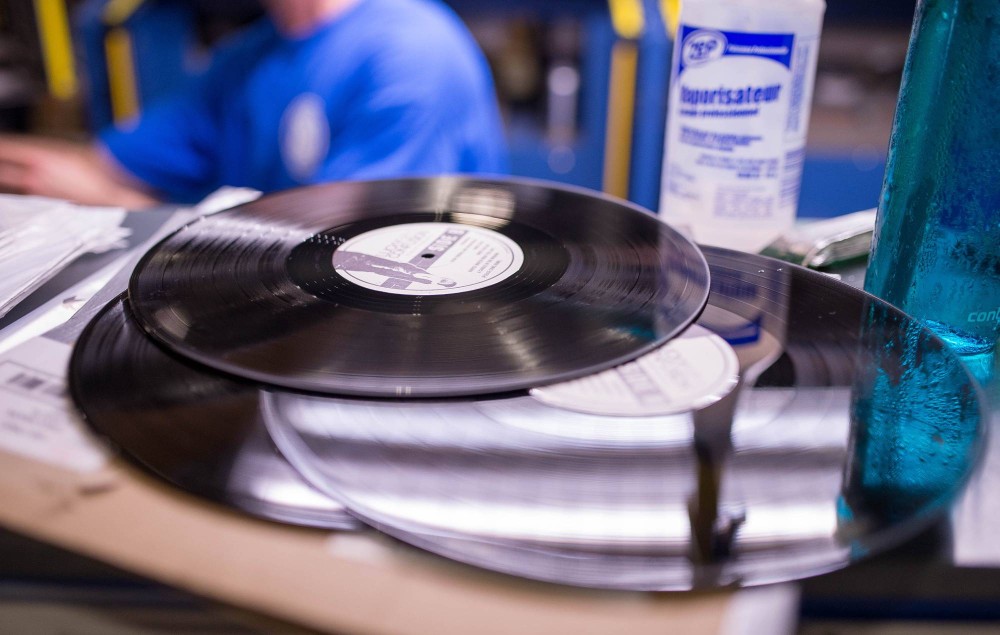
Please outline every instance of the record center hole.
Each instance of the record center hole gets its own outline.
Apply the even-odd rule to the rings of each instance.
[[[427,259],[435,257],[435,254],[431,253],[425,253],[420,256],[423,258],[427,258]]]

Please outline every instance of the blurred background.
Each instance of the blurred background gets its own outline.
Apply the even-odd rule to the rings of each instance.
[[[451,0],[447,2],[467,22],[491,62],[507,128],[514,174],[567,182],[622,196],[654,210],[658,204],[661,157],[671,51],[670,14],[677,6],[672,0]],[[120,125],[149,103],[179,87],[187,75],[206,65],[211,44],[262,14],[257,0],[6,0],[0,7],[0,130],[82,138],[107,125]],[[805,217],[830,216],[875,206],[878,198],[886,150],[915,0],[831,0],[826,13],[799,214]],[[638,28],[622,28],[630,15],[639,15]]]

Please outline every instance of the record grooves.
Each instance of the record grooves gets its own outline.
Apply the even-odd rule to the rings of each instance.
[[[221,371],[278,386],[343,395],[441,397],[507,392],[591,374],[618,364],[661,345],[693,321],[705,305],[709,274],[699,249],[653,216],[629,204],[577,190],[518,180],[492,181],[447,177],[438,179],[337,183],[281,193],[196,221],[154,247],[139,265],[129,286],[136,317],[149,334],[176,352]]]
[[[105,307],[83,331],[73,352],[69,373],[71,394],[91,428],[139,466],[183,490],[262,518],[301,525],[340,529],[357,527],[357,522],[339,505],[309,487],[275,450],[258,415],[258,388],[251,384],[219,375],[161,350],[137,327],[124,294]]]

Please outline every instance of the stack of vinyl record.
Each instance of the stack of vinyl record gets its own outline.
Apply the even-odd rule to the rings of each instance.
[[[823,275],[762,257],[695,246],[647,211],[588,191],[528,181],[445,178],[336,183],[280,193],[195,221],[153,247],[134,272],[128,291],[97,315],[79,340],[70,367],[72,395],[90,425],[126,457],[181,489],[265,519],[344,530],[368,526],[416,546],[464,562],[533,579],[606,588],[674,590],[788,580],[836,568],[914,534],[946,509],[971,471],[985,422],[978,389],[957,359],[928,332],[893,308]]]

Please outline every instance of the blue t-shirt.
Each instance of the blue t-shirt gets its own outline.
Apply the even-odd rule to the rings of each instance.
[[[493,85],[485,59],[465,27],[451,11],[433,0],[361,0],[354,6],[306,36],[293,39],[283,37],[268,18],[262,19],[215,53],[211,67],[179,94],[150,105],[129,130],[103,130],[99,139],[120,165],[165,197],[178,202],[195,202],[222,185],[250,187],[267,192],[329,180],[427,175],[453,172],[501,173],[506,170],[506,150]]]

